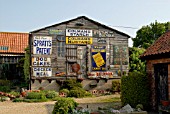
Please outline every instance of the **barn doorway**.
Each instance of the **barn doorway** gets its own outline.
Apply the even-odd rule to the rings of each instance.
[[[154,65],[154,67],[155,80],[156,94],[157,107],[159,105],[161,100],[168,100],[168,64],[158,64]]]

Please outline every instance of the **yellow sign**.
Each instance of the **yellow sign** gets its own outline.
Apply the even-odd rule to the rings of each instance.
[[[88,44],[92,44],[92,38],[88,37],[66,37],[66,44],[84,44],[84,45]]]
[[[98,54],[93,55],[93,58],[98,68],[99,67],[100,67],[105,64],[105,62],[100,52],[96,53]]]

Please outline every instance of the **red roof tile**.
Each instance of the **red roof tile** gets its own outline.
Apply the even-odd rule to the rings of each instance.
[[[28,45],[29,34],[27,33],[23,33],[7,32],[0,32],[0,54],[1,52],[4,53],[25,53],[24,49],[25,51],[25,49]]]
[[[143,57],[147,56],[160,54],[170,52],[170,31],[168,31],[165,33],[155,41],[155,43],[148,48],[147,49],[144,54],[141,55],[141,57]]]

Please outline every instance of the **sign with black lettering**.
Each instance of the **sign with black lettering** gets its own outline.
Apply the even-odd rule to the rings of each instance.
[[[33,69],[33,76],[38,77],[48,77],[52,76],[52,68],[48,67],[33,67],[32,71]]]
[[[48,36],[34,36],[33,39],[33,54],[42,55],[48,55],[52,54],[52,37]]]
[[[78,44],[83,45],[92,44],[92,38],[88,37],[66,37],[66,44]]]
[[[81,36],[86,37],[91,37],[92,35],[92,30],[82,29],[66,29],[66,36],[72,36],[83,37]]]
[[[32,57],[32,66],[51,66],[51,58],[47,57]]]

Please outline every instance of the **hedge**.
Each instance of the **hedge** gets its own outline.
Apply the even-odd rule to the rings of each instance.
[[[145,109],[147,109],[149,105],[149,93],[150,95],[149,86],[148,79],[146,75],[138,72],[133,72],[128,74],[130,75],[128,76],[123,76],[121,79],[121,100],[123,105],[129,104],[133,107],[134,107],[135,109],[136,105],[141,104],[143,105]]]

